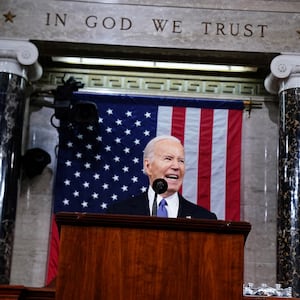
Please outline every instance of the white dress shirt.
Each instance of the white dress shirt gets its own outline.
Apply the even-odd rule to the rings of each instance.
[[[170,196],[166,198],[163,198],[166,200],[167,204],[166,208],[168,212],[168,217],[173,218],[177,218],[178,214],[179,202],[178,193],[175,193]],[[148,191],[149,207],[150,211],[150,215],[152,215],[152,206],[154,201],[155,193],[152,187],[150,185]],[[161,195],[157,195],[157,206],[158,206],[162,198]]]

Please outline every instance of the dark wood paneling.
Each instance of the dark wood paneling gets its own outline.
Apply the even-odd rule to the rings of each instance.
[[[16,285],[0,285],[0,300],[54,300],[55,298],[55,289],[53,288],[34,288]]]
[[[245,239],[250,229],[250,224],[242,222],[208,221],[184,219],[170,219],[147,217],[111,216],[80,214],[65,214],[58,216],[57,220],[61,227],[61,243],[58,276],[56,286],[58,300],[68,299],[85,300],[116,299],[120,300],[139,299],[147,300],[154,299],[217,300],[221,299],[228,300],[242,299],[244,245]]]

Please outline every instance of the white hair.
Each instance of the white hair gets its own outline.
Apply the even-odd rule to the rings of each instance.
[[[159,135],[161,136],[156,136],[156,137],[150,140],[144,149],[143,158],[143,160],[147,159],[150,161],[152,161],[154,156],[154,149],[157,142],[164,140],[170,140],[175,141],[181,144],[181,142],[177,137],[170,135]],[[145,169],[144,172],[145,174]]]

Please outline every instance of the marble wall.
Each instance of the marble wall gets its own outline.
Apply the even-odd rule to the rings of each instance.
[[[50,118],[54,110],[47,108],[42,109],[31,112],[29,116],[27,140],[27,148],[41,148],[46,151],[51,155],[51,162],[44,170],[42,174],[31,178],[23,176],[20,185],[20,193],[18,201],[17,210],[14,247],[11,274],[11,284],[21,284],[27,286],[34,286],[39,287],[44,286],[46,275],[46,268],[48,256],[48,247],[52,208],[52,192],[56,162],[55,154],[55,150],[58,140],[58,136],[56,130],[50,123]]]
[[[245,244],[245,271],[244,282],[253,282],[256,286],[265,283],[274,286],[276,282],[276,269],[277,211],[277,166],[278,144],[278,102],[264,102],[262,110],[254,110],[249,117],[245,116],[243,126],[243,156],[242,160],[243,166],[242,172],[243,180],[243,196],[242,205],[243,219],[252,223],[252,229]]]
[[[199,1],[191,0],[185,1],[139,0],[105,1],[101,0],[67,1],[41,0],[37,1],[28,0],[0,1],[0,11],[2,16],[1,36],[10,39],[21,39],[68,42],[108,45],[159,47],[165,48],[234,51],[257,52],[267,53],[298,52],[299,46],[299,16],[300,6],[299,1],[275,0],[237,0]],[[281,22],[277,22],[280,17]]]
[[[245,247],[245,269],[244,282],[252,282],[256,285],[264,283],[274,286],[276,282],[276,227],[277,205],[277,162],[278,140],[278,104],[276,100],[265,99],[261,109],[252,110],[250,115],[245,110],[244,117],[243,133],[242,182],[242,219],[248,221],[252,224],[252,229],[248,237]],[[21,182],[21,190],[18,202],[15,238],[11,277],[11,283],[37,287],[43,286],[45,282],[52,199],[52,189],[55,171],[55,148],[58,140],[56,129],[50,125],[50,118],[53,112],[48,107],[31,112],[28,129],[28,148],[41,147],[52,155],[52,161],[41,175],[31,179],[23,178]]]

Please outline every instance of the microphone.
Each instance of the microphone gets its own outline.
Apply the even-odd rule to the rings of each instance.
[[[167,184],[166,180],[162,179],[163,178],[157,178],[159,179],[155,179],[152,185],[152,187],[155,193],[152,209],[152,216],[157,216],[157,195],[166,192],[168,188],[168,184]]]

